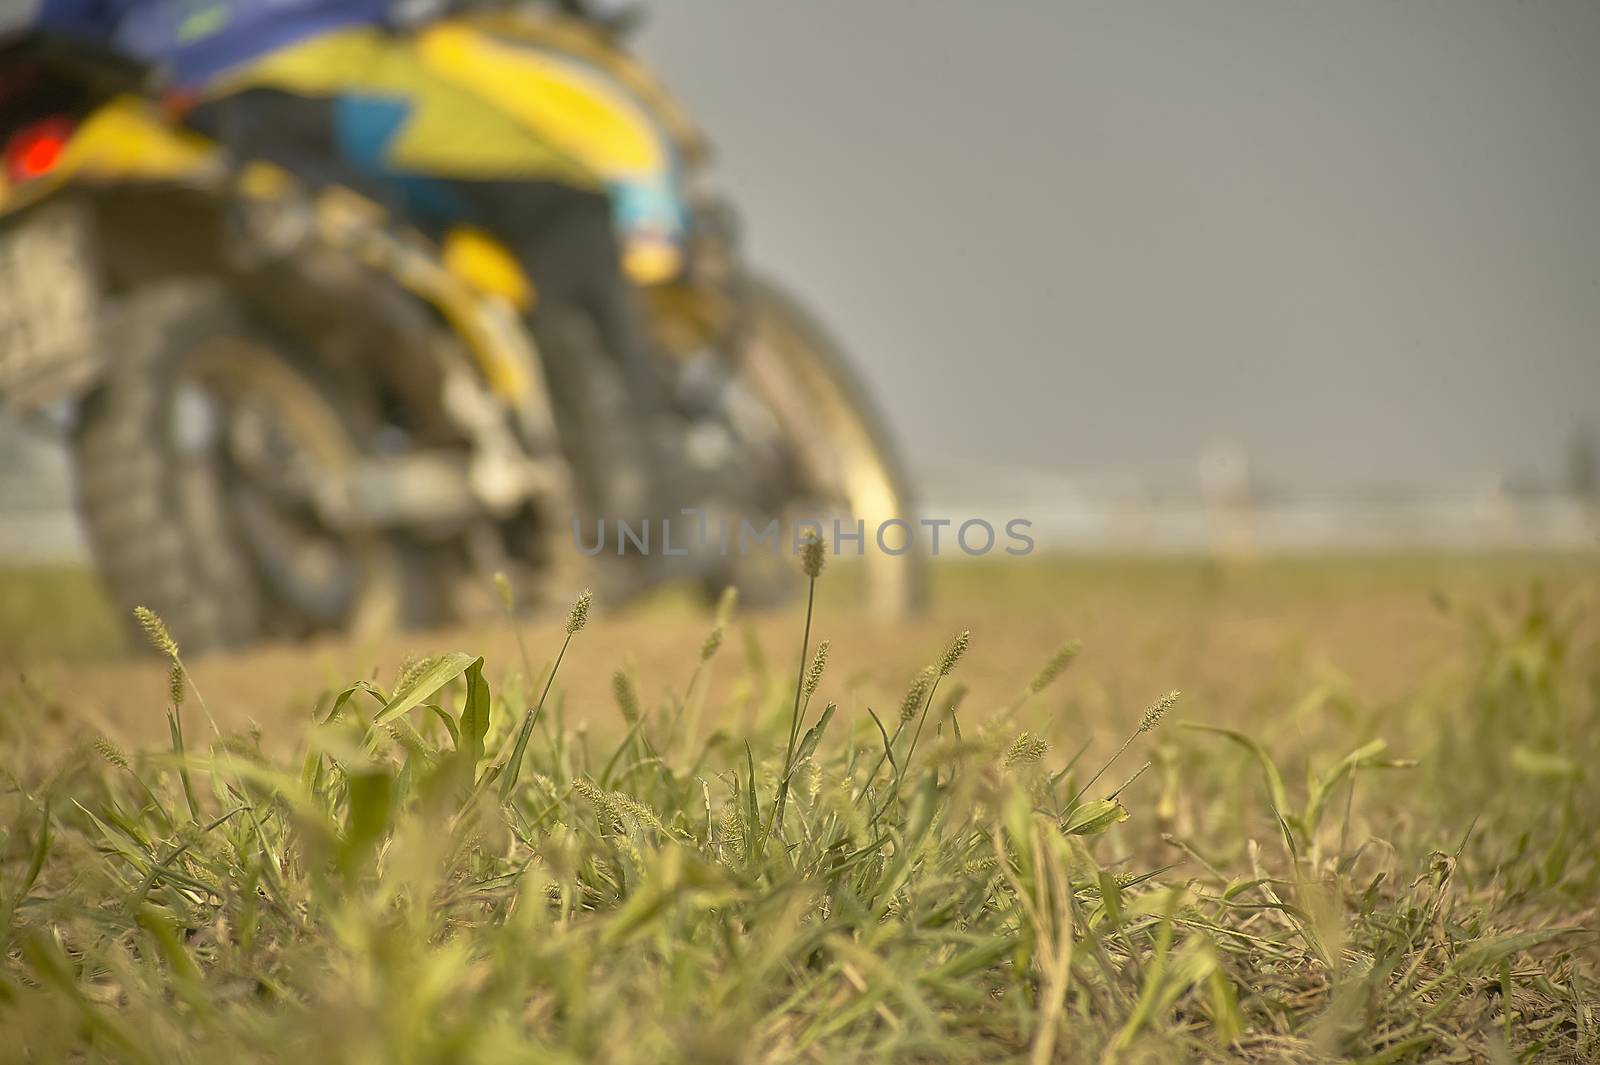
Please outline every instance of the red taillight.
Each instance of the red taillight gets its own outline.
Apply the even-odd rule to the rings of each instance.
[[[73,132],[73,124],[68,118],[56,117],[43,120],[23,129],[11,137],[5,148],[5,167],[7,175],[12,181],[21,182],[39,178],[49,173],[58,163]]]

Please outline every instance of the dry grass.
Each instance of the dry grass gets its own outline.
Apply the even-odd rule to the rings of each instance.
[[[1210,719],[1248,727],[1311,683],[1336,683],[1367,704],[1409,696],[1472,652],[1457,621],[1439,607],[1440,597],[1489,604],[1541,582],[1559,595],[1600,587],[1600,564],[1583,557],[1285,559],[1223,568],[1200,560],[1036,560],[1023,565],[953,565],[937,570],[935,607],[922,618],[888,627],[850,611],[843,595],[823,581],[818,598],[835,651],[830,667],[848,708],[895,702],[928,648],[963,627],[980,636],[962,672],[966,683],[979,688],[1034,672],[1066,639],[1081,640],[1089,652],[1068,676],[1057,696],[1092,724],[1137,710],[1151,681],[1184,688],[1190,706]],[[161,663],[130,653],[125,632],[85,575],[76,572],[0,573],[0,691],[26,683],[69,735],[86,721],[130,744],[164,742],[167,726],[148,698],[164,681]],[[269,743],[295,744],[316,697],[356,676],[392,676],[406,659],[452,645],[479,650],[502,676],[523,668],[521,650],[503,621],[432,633],[406,633],[360,646],[338,641],[270,648],[191,663],[206,690],[225,694],[215,710],[228,728],[262,727]],[[604,651],[565,665],[562,687],[573,706],[606,706],[614,669],[630,662],[651,699],[681,687],[709,626],[704,613],[680,598],[666,598],[616,617],[601,609]],[[727,628],[718,685],[751,660],[753,646],[765,657],[793,642],[794,612],[741,616]],[[559,640],[562,616],[524,622],[523,642],[548,648]]]
[[[168,682],[161,663],[41,666],[3,690],[0,811],[0,1023],[22,1060],[726,1061],[949,1060],[1589,1061],[1600,1051],[1595,905],[1600,896],[1600,665],[1591,561],[1290,562],[1231,569],[1176,563],[1055,564],[1031,571],[945,573],[939,613],[890,630],[837,612],[824,575],[815,618],[708,619],[670,602],[628,618],[555,619],[522,635],[561,672],[532,677],[505,628],[404,638],[384,647],[291,648],[196,664],[183,710],[187,755],[167,741]],[[401,665],[406,647],[475,649]]]

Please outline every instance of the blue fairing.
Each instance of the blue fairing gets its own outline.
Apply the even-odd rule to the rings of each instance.
[[[389,206],[399,206],[404,214],[427,222],[440,223],[458,222],[467,215],[467,208],[453,190],[450,182],[419,174],[400,173],[393,168],[388,159],[391,144],[411,114],[411,105],[403,99],[346,94],[334,100],[335,132],[339,149],[344,158],[369,176],[380,180],[383,186],[397,201]]]
[[[223,72],[302,39],[349,26],[383,24],[390,0],[45,0],[37,16],[38,27],[113,46],[120,51],[164,69],[175,85],[199,87]]]

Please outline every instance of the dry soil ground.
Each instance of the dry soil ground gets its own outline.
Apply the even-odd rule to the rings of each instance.
[[[1155,695],[1180,687],[1190,716],[1217,722],[1258,720],[1317,684],[1332,683],[1370,707],[1422,689],[1468,651],[1461,620],[1442,607],[1446,601],[1485,603],[1521,596],[1538,583],[1559,599],[1600,590],[1600,559],[1589,557],[1418,557],[1296,559],[1220,564],[1203,560],[1056,559],[946,566],[936,572],[934,607],[914,621],[886,624],[862,616],[824,591],[816,629],[834,645],[829,675],[848,679],[857,706],[894,707],[907,680],[962,628],[973,630],[973,645],[961,674],[974,690],[969,712],[1004,703],[1067,640],[1082,640],[1085,652],[1045,712],[1074,713],[1087,724],[1119,730]],[[164,741],[164,672],[160,663],[134,652],[88,576],[80,572],[0,572],[0,692],[45,703],[64,738],[101,730],[134,744]],[[391,678],[405,657],[461,649],[484,655],[496,680],[522,670],[515,640],[505,622],[436,632],[408,632],[361,644],[333,641],[268,648],[191,662],[196,682],[225,728],[256,723],[272,745],[293,742],[320,697],[361,677]],[[613,670],[631,665],[649,697],[686,684],[711,621],[706,611],[672,599],[612,615],[599,608],[561,672],[572,721],[594,713],[602,729],[613,719],[608,691]],[[797,607],[737,619],[711,680],[729,693],[752,655],[765,655],[773,669],[792,670],[801,618]],[[521,624],[536,671],[559,647],[560,622],[549,618]]]

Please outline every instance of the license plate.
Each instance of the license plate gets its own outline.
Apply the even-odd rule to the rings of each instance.
[[[89,226],[81,210],[65,204],[46,207],[0,228],[0,392],[23,387],[67,362],[75,362],[86,353],[93,333],[99,303],[90,258],[91,247]]]

